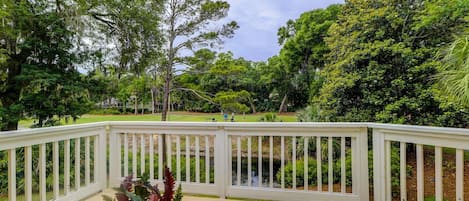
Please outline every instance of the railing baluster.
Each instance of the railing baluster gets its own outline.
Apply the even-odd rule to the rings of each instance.
[[[407,176],[407,172],[406,149],[406,143],[404,142],[400,142],[400,195],[401,201],[407,201],[407,186],[406,182]]]
[[[40,200],[42,201],[46,201],[46,144],[40,144],[39,147],[39,190]]]
[[[149,165],[150,171],[149,169],[150,175],[150,180],[154,180],[155,179],[154,170],[154,140],[154,136],[155,135],[151,134],[149,136]]]
[[[176,168],[177,174],[176,178],[179,183],[181,180],[181,142],[180,137],[178,134],[176,137]]]
[[[285,188],[285,137],[283,136],[281,136],[281,187],[282,189]]]
[[[385,141],[385,152],[386,158],[384,159],[385,161],[385,171],[386,175],[385,177],[386,193],[385,191],[386,200],[391,201],[392,197],[391,178],[391,142],[389,141]]]
[[[418,144],[416,145],[417,167],[417,201],[424,201],[424,170],[423,155],[423,146],[422,144]]]
[[[124,140],[124,176],[128,176],[130,174],[129,171],[129,156],[128,158],[129,150],[129,144],[128,139],[129,137],[127,133],[125,133],[123,134]]]
[[[142,176],[144,172],[145,174],[145,164],[146,166],[145,161],[146,163],[145,156],[146,152],[145,151],[145,134],[141,134],[140,137],[140,173]]]
[[[322,191],[322,159],[321,142],[321,137],[317,136],[319,137],[316,137],[316,149],[317,167],[317,191]]]
[[[247,182],[248,186],[251,186],[252,180],[252,175],[251,177],[252,173],[252,137],[250,136],[248,136],[248,143],[247,147],[248,151],[248,167],[247,174],[248,178]]]
[[[167,165],[169,169],[172,169],[172,135],[167,134],[166,136],[167,138],[166,143],[167,141]]]
[[[64,182],[64,194],[67,195],[69,194],[70,190],[70,151],[70,140],[65,140],[64,143]]]
[[[456,149],[456,200],[459,201],[464,201],[464,150],[460,149]]]
[[[358,138],[356,137],[352,137],[351,140],[351,147],[352,163],[351,161],[352,169],[352,193],[359,193],[358,191],[360,183],[359,178],[360,180],[359,173],[360,173],[359,164],[360,164],[357,158],[359,157],[359,151],[358,142]]]
[[[239,136],[237,136],[237,185],[240,186],[241,184],[241,137]]]
[[[341,137],[341,193],[346,193],[346,164],[345,166],[346,160],[346,150],[345,141],[345,137]]]
[[[137,149],[137,141],[136,134],[131,134],[132,136],[132,170],[133,178],[137,178],[138,171],[137,168],[137,156],[138,158]]]
[[[32,201],[32,148],[31,146],[27,146],[24,150],[24,154],[25,162],[24,166],[25,174],[24,182],[25,187],[24,192],[25,190],[25,200],[28,201]]]
[[[333,157],[332,153],[333,151],[333,147],[332,145],[333,141],[332,137],[328,137],[328,190],[329,192],[333,192]]]
[[[296,164],[296,138],[294,135],[292,138],[292,162],[293,166],[292,175],[292,183],[293,189],[296,189],[296,167],[297,169]]]
[[[87,187],[90,183],[90,137],[88,136],[89,137],[85,137],[85,184]]]
[[[16,201],[16,188],[17,190],[16,183],[16,149],[11,149],[9,150],[8,151],[8,191],[9,201]]]
[[[261,187],[263,182],[261,181],[263,180],[262,173],[262,136],[259,136],[258,139],[258,186]]]
[[[269,187],[272,188],[273,188],[273,173],[274,175],[273,170],[273,136],[269,136]]]
[[[304,139],[304,165],[303,169],[304,173],[304,182],[303,187],[304,185],[304,191],[308,191],[309,184],[308,183],[308,170],[309,164],[308,160],[309,160],[308,154],[309,138],[310,137],[305,136]]]
[[[59,144],[57,141],[52,143],[53,145],[53,194],[55,199],[58,199],[59,197],[60,187],[59,186],[59,176],[60,178],[59,169]]]
[[[93,164],[94,169],[93,178],[94,183],[98,183],[99,165],[99,145],[98,145],[99,143],[98,138],[99,140],[99,135],[98,137],[97,135],[93,137],[93,147],[94,151],[93,153],[94,157]],[[119,143],[121,141],[120,137],[119,139]],[[119,169],[120,170],[121,170],[120,166]],[[120,175],[122,175],[121,173]]]
[[[195,169],[196,177],[196,183],[200,183],[200,136],[196,135],[198,136],[195,136],[195,144],[196,142],[195,148],[195,152],[196,162],[195,166],[196,170]]]
[[[75,171],[75,188],[77,191],[80,187],[80,181],[81,183],[80,176],[80,168],[81,170],[80,163],[80,138],[76,138],[75,141],[75,165],[74,163]]]
[[[443,176],[442,167],[442,148],[438,146],[435,146],[435,201],[442,201],[443,199],[443,189],[442,174]]]
[[[210,147],[209,136],[205,136],[205,183],[208,184],[210,183]]]
[[[159,134],[158,137],[158,178],[160,181],[163,180],[163,135]]]
[[[186,150],[185,148],[186,156],[186,181],[187,183],[191,182],[190,175],[190,136],[186,136],[186,142],[185,140],[186,146]]]
[[[231,136],[227,136],[228,142],[228,171],[229,175],[228,178],[228,182],[229,186],[232,186],[233,184],[233,177],[232,179],[233,171],[232,172],[233,165],[233,159],[232,161],[233,153],[233,147],[232,138]],[[215,149],[214,151],[214,157],[215,155]],[[213,169],[216,169],[216,165],[215,168]],[[215,139],[214,141],[216,141]]]

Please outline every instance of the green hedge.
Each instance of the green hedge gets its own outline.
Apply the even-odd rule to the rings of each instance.
[[[391,183],[394,193],[400,186],[400,161],[399,148],[393,147],[391,150],[391,163],[392,179]],[[317,185],[317,162],[315,158],[308,158],[308,185]],[[296,180],[297,186],[302,186],[304,182],[304,159],[300,159],[296,161]],[[292,187],[293,170],[293,166],[292,162],[288,162],[285,166],[285,187]],[[333,183],[340,183],[341,177],[341,163],[340,159],[336,158],[333,164]],[[352,180],[351,157],[350,150],[348,150],[346,156],[346,185],[351,185]],[[327,185],[328,181],[328,163],[326,157],[322,162],[322,183]],[[373,175],[373,157],[371,149],[368,154],[369,160],[369,173],[371,179]],[[276,175],[277,182],[281,184],[281,168]],[[412,167],[407,165],[407,174],[410,175],[412,171]]]

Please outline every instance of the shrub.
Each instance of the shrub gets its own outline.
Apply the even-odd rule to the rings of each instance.
[[[317,106],[313,105],[311,106],[309,106],[296,112],[296,116],[299,122],[318,122],[319,120],[319,110]]]
[[[312,185],[316,185],[317,183],[317,161],[313,158],[309,158],[308,161],[308,184]],[[296,183],[300,185],[304,183],[304,160],[297,160],[296,163]],[[292,163],[288,163],[285,167],[285,186],[290,187],[288,186],[292,186],[293,182],[293,165]],[[281,170],[278,171],[276,175],[277,182],[281,184]]]
[[[101,115],[116,115],[121,114],[121,110],[120,112],[119,109],[113,108],[108,108],[106,109],[96,109],[89,112],[88,114]]]
[[[308,185],[317,185],[317,162],[315,158],[308,158]],[[299,187],[304,183],[304,160],[302,159],[296,161],[296,182]],[[293,164],[290,162],[285,165],[285,187],[292,187]],[[333,169],[334,173],[333,174],[334,177],[332,182],[336,183],[340,182],[341,178],[341,167],[340,160],[336,160],[333,165]],[[328,181],[328,164],[326,160],[321,164],[322,168],[321,170],[322,176],[322,183],[327,185]],[[346,157],[346,179],[347,185],[351,185],[351,157]],[[281,168],[276,175],[277,182],[281,184]]]
[[[259,119],[259,121],[264,122],[275,122],[279,119],[277,119],[277,115],[274,113],[265,113],[267,114],[263,114],[265,115]]]
[[[392,177],[391,184],[394,192],[397,192],[397,189],[400,188],[400,158],[399,149],[394,146],[391,150],[391,167]],[[317,162],[315,158],[308,158],[308,184],[313,185],[317,185]],[[296,160],[296,184],[302,185],[304,181],[304,159]],[[334,157],[333,169],[334,183],[340,183],[341,177],[341,163],[339,158]],[[351,186],[351,176],[352,172],[351,165],[352,159],[351,154],[349,149],[346,155],[346,184]],[[293,164],[289,161],[285,166],[285,186],[290,187],[292,186]],[[328,183],[328,165],[327,161],[323,161],[322,166],[322,180],[323,184]],[[373,175],[373,170],[372,151],[370,150],[368,155],[369,159],[369,173],[371,179]],[[278,183],[281,183],[281,169],[277,173],[276,178]],[[407,165],[407,174],[410,175],[412,171],[412,167]]]

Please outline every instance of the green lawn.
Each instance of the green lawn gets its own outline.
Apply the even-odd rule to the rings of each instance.
[[[109,121],[160,121],[161,117],[161,114],[156,114],[154,115],[149,114],[145,115],[85,115],[77,120],[76,124],[90,123],[94,122]],[[173,112],[169,114],[169,121],[181,121],[204,122],[210,122],[212,118],[215,118],[217,122],[223,122],[223,116],[219,113],[199,113],[177,112]],[[239,115],[235,115],[235,122],[258,122],[260,118],[264,116],[264,114],[258,113],[259,114]],[[297,121],[296,117],[293,113],[287,114],[277,115],[277,121],[289,122],[293,122]],[[33,120],[28,119],[20,121],[20,127],[27,128],[33,124]],[[228,119],[231,119],[231,115],[229,115]],[[73,124],[71,121],[67,124]],[[66,124],[63,120],[62,124]]]

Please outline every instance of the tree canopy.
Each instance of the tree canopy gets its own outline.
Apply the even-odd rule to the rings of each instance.
[[[459,111],[460,106],[444,107],[446,100],[435,86],[435,82],[433,78],[441,64],[435,56],[440,48],[451,42],[453,34],[459,33],[467,24],[469,2],[460,0],[448,1],[403,2],[395,1],[386,1],[368,2],[351,0],[345,4],[337,22],[328,31],[329,35],[326,40],[331,52],[328,57],[329,62],[324,69],[323,75],[325,79],[325,83],[320,91],[320,95],[314,102],[320,106],[320,119],[327,121],[373,121],[425,125],[434,125],[442,121],[441,116],[446,113]],[[467,111],[457,114],[467,116]],[[466,125],[468,122],[459,122]]]
[[[73,50],[76,33],[70,27],[68,20],[73,14],[76,8],[67,4],[43,2],[17,1],[3,1],[1,10],[3,22],[0,37],[3,61],[0,65],[0,73],[2,80],[0,87],[0,110],[1,130],[16,130],[19,119],[25,114],[34,117],[38,120],[37,125],[42,127],[46,120],[52,121],[55,115],[62,117],[66,115],[76,118],[88,110],[89,100],[83,78],[77,70],[75,64],[80,63],[80,55]]]

